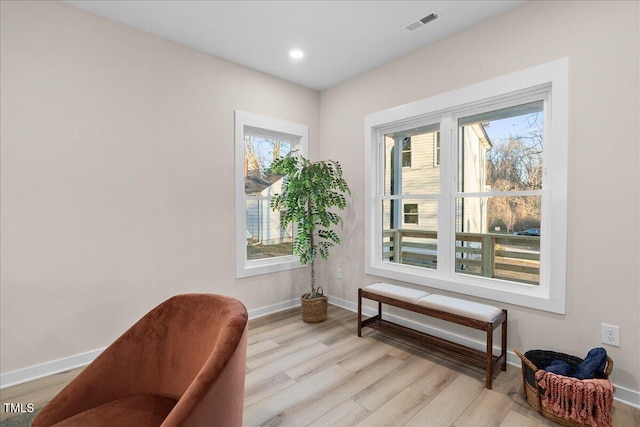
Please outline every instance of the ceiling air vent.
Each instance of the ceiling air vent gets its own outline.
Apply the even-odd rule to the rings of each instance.
[[[411,32],[412,32],[437,19],[438,15],[436,13],[432,13],[428,15],[421,19],[406,25],[406,29]]]

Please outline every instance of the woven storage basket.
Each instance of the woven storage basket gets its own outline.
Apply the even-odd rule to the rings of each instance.
[[[307,299],[305,296],[301,297],[301,309],[303,321],[309,323],[318,323],[327,319],[327,309],[328,301],[327,297],[323,295],[322,287],[318,287],[318,293],[323,296]]]
[[[523,388],[527,402],[537,411],[547,418],[561,425],[572,427],[589,427],[585,424],[559,417],[547,411],[542,404],[542,395],[543,393],[536,383],[535,378],[535,374],[539,369],[543,369],[548,366],[555,360],[561,360],[567,363],[571,368],[570,375],[573,375],[577,367],[584,360],[577,357],[557,352],[542,350],[530,350],[523,354],[517,348],[513,351],[520,357],[522,364]],[[607,363],[605,369],[606,379],[611,372],[613,367],[613,360],[607,355]]]

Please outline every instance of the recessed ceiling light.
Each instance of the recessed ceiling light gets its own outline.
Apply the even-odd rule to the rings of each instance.
[[[299,59],[303,57],[304,56],[304,52],[302,50],[298,49],[294,49],[289,52],[290,57],[295,59]]]

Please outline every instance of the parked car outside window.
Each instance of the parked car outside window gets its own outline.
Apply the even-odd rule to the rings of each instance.
[[[531,229],[526,229],[528,230],[514,232],[514,235],[534,236],[540,236],[540,228],[529,228]]]

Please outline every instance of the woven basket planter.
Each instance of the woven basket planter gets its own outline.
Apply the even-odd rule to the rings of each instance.
[[[527,402],[538,412],[547,418],[561,425],[572,427],[587,427],[589,424],[584,424],[571,420],[559,417],[554,414],[549,412],[542,404],[542,400],[543,392],[537,384],[535,378],[535,374],[539,369],[543,369],[548,366],[555,360],[561,360],[567,363],[571,368],[570,374],[573,374],[578,366],[584,360],[577,357],[557,352],[542,350],[530,350],[523,354],[518,350],[514,348],[514,352],[520,357],[522,364],[523,388]],[[608,376],[611,372],[613,367],[613,360],[607,355],[607,362],[604,373]]]
[[[301,303],[302,321],[309,323],[318,323],[327,319],[327,314],[328,298],[323,295],[322,296],[309,299],[305,298],[306,294],[301,297]],[[319,292],[322,294],[322,288],[319,288]]]

